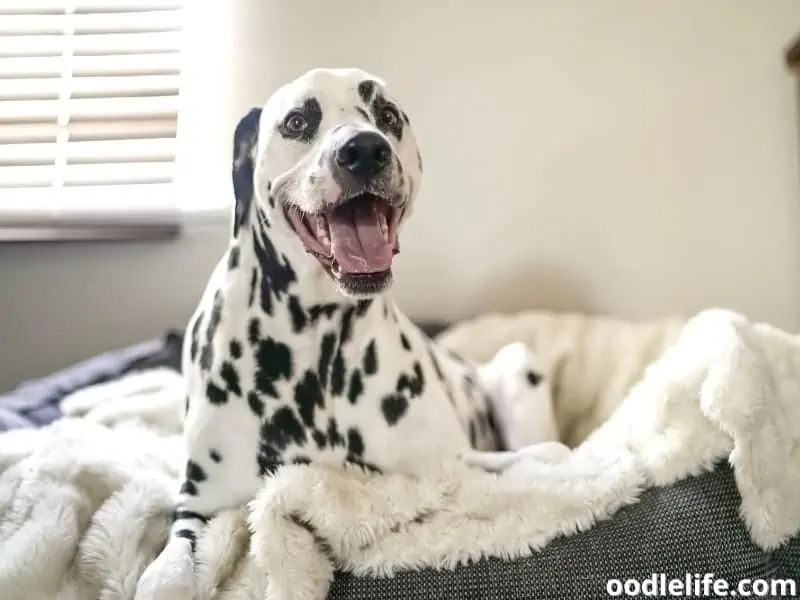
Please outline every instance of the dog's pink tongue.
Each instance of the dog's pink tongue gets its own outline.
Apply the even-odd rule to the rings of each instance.
[[[388,236],[383,233],[379,219],[380,209],[375,202],[348,202],[337,208],[328,218],[330,233],[332,254],[342,271],[348,273],[373,273],[385,271],[391,267],[393,250],[388,240]]]

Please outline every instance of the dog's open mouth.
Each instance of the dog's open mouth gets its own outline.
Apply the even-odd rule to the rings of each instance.
[[[312,253],[330,270],[334,277],[340,280],[353,278],[363,280],[387,274],[391,269],[393,257],[398,251],[398,228],[399,214],[386,199],[364,192],[331,209],[319,214],[303,213],[293,207],[286,208],[287,217],[308,252]]]

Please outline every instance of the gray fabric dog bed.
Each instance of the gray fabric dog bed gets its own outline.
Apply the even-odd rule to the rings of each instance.
[[[729,464],[721,463],[711,472],[688,478],[670,486],[646,490],[637,504],[622,508],[615,516],[582,533],[557,539],[532,556],[515,560],[487,559],[451,570],[425,570],[401,572],[390,578],[359,577],[338,572],[328,597],[332,600],[415,600],[424,598],[448,600],[592,600],[608,597],[607,582],[612,579],[642,582],[655,576],[684,581],[688,575],[711,573],[733,586],[745,579],[770,581],[792,579],[800,593],[800,536],[796,536],[774,551],[766,552],[753,543],[738,513],[741,500]],[[775,584],[775,593],[758,597],[779,598],[783,585]]]

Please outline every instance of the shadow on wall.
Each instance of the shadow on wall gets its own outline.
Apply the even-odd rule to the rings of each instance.
[[[489,276],[485,277],[487,283],[479,289],[470,303],[473,307],[471,316],[476,316],[484,312],[488,306],[495,312],[513,312],[536,309],[584,312],[593,313],[597,307],[593,304],[590,291],[578,276],[572,277],[558,266],[541,263],[531,262],[523,265],[516,264],[513,268],[504,268],[500,266]]]

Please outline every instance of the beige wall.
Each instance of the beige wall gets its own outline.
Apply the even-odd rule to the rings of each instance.
[[[792,80],[783,63],[783,47],[800,29],[800,3],[796,0],[675,0],[654,3],[637,0],[505,0],[307,1],[251,0],[231,3],[212,23],[232,22],[237,44],[223,61],[216,43],[202,68],[215,61],[225,69],[226,86],[216,88],[224,121],[210,168],[227,160],[229,129],[244,109],[265,99],[279,84],[314,66],[360,66],[386,77],[404,97],[421,141],[427,168],[421,207],[403,239],[398,292],[404,306],[414,313],[458,318],[491,308],[570,307],[645,317],[676,310],[692,311],[720,304],[793,328],[800,325],[800,210]]]
[[[800,29],[800,0],[604,0],[405,0],[401,2],[306,0],[192,0],[199,17],[202,5],[217,12],[193,23],[190,39],[196,58],[187,64],[181,132],[185,142],[181,178],[191,203],[213,206],[228,198],[230,134],[237,117],[250,105],[260,103],[282,82],[314,66],[360,66],[387,78],[404,100],[421,142],[427,169],[419,209],[404,235],[395,293],[413,317],[461,318],[486,310],[538,307],[576,308],[638,318],[723,305],[794,330],[800,326],[800,198],[793,81],[783,65],[782,48]],[[183,325],[226,236],[227,214],[204,231],[191,227],[185,239],[168,245],[0,248],[0,387],[63,366],[90,353],[142,339],[170,325]]]

